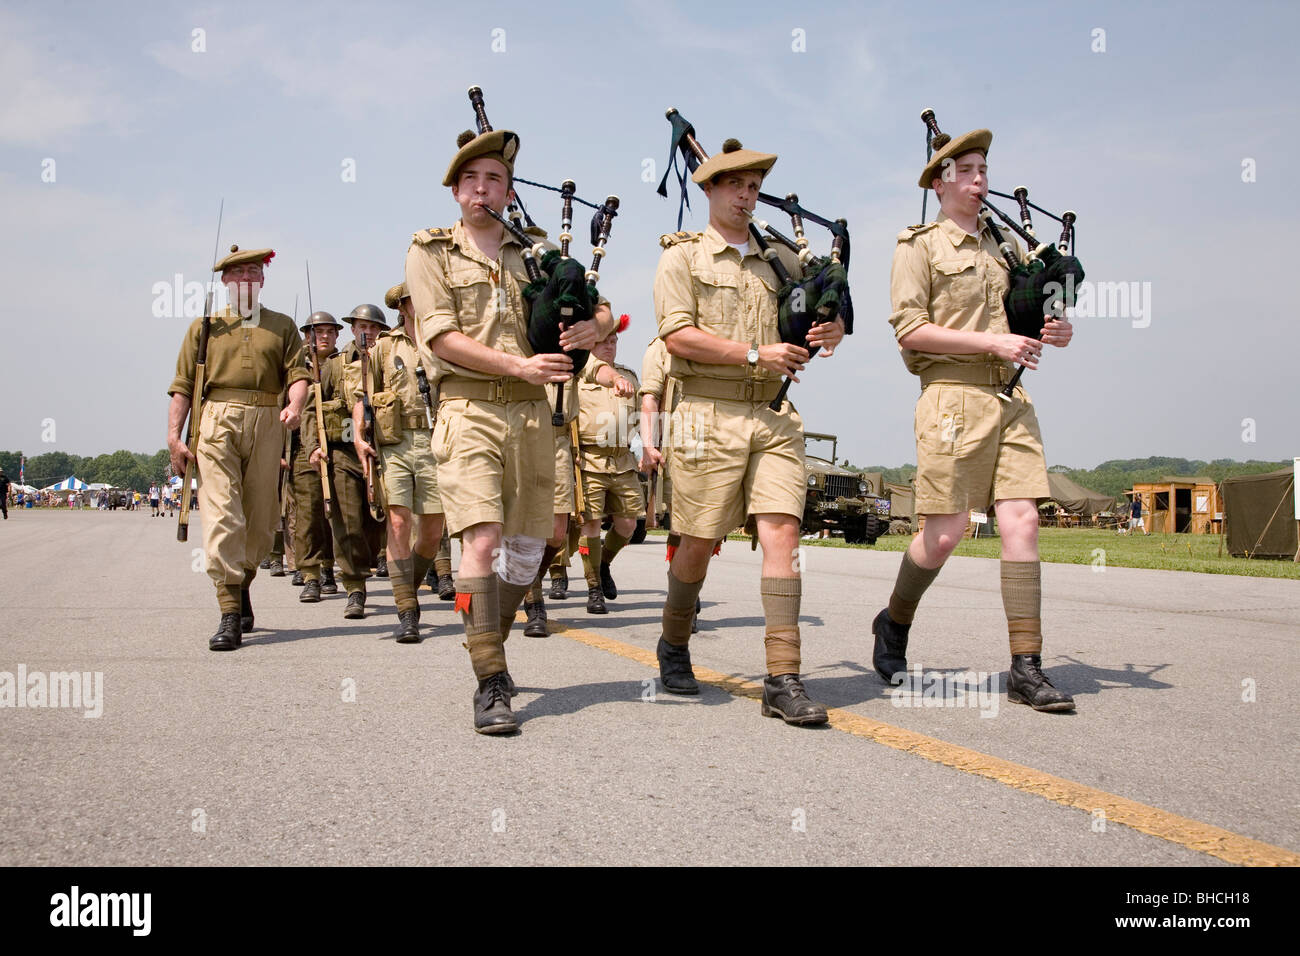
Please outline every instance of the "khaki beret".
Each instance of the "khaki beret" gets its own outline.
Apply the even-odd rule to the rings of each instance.
[[[760,171],[765,177],[777,160],[778,156],[744,149],[739,141],[733,138],[725,140],[721,152],[713,155],[696,169],[692,176],[694,183],[701,184],[708,182],[721,173],[733,171],[748,170]]]
[[[260,249],[242,250],[236,245],[231,245],[229,254],[215,264],[214,271],[222,271],[226,268],[245,263],[258,262],[265,267],[276,254],[272,249]]]
[[[971,151],[979,151],[987,157],[993,134],[989,129],[977,129],[942,143],[938,143],[939,137],[935,137],[935,150],[920,176],[917,184],[922,188],[931,188],[933,178],[941,176],[944,162],[950,159],[955,159]]]
[[[384,302],[387,307],[394,309],[398,308],[402,299],[409,298],[409,294],[405,281],[390,288],[386,293],[384,298]]]
[[[463,132],[457,139],[458,151],[452,159],[443,181],[444,186],[454,186],[460,167],[471,160],[482,157],[494,159],[502,163],[513,177],[514,162],[520,143],[518,135],[508,130],[494,130],[477,136],[469,131]]]

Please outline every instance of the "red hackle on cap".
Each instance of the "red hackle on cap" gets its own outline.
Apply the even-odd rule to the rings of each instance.
[[[630,325],[630,316],[626,312],[620,315],[615,331],[618,333],[624,332]]]

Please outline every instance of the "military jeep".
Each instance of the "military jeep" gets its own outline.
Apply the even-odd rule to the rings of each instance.
[[[846,542],[874,544],[879,536],[888,533],[890,522],[890,500],[882,495],[884,488],[880,475],[854,472],[835,464],[837,449],[837,435],[805,432],[805,462],[807,493],[801,528],[801,534],[816,534],[828,529],[832,535],[840,533]],[[818,457],[807,452],[808,442],[830,442],[831,454],[829,459]]]

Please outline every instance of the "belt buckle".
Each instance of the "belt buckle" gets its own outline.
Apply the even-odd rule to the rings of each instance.
[[[492,380],[490,383],[489,402],[505,404],[508,400],[506,396],[506,384],[500,380]]]
[[[756,401],[755,396],[755,388],[758,383],[756,381],[747,379],[743,382],[744,388],[744,400],[747,402],[752,402]]]

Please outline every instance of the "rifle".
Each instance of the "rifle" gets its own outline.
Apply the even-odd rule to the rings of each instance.
[[[328,472],[329,451],[323,417],[322,400],[323,402],[316,324],[311,324],[311,365],[313,373],[312,393],[315,411],[317,438],[322,457],[319,466],[322,484],[324,516],[328,519],[331,515],[331,489]],[[306,265],[307,286],[309,299],[309,310],[312,309],[309,262]]]
[[[580,449],[578,418],[576,414],[569,422],[569,431],[571,444],[572,458],[575,480],[575,504],[579,522],[585,521],[585,496],[583,488],[580,460]]]
[[[215,266],[220,245],[220,232],[224,208],[224,198],[220,205],[216,243],[214,245],[213,262],[196,356],[195,375],[191,397],[187,446],[189,451],[182,480],[182,499],[178,519],[177,538],[178,542],[187,542],[191,494],[192,477],[197,473],[197,450],[204,392],[206,387],[206,354],[209,338],[215,290]]]
[[[383,469],[382,453],[376,434],[377,429],[374,411],[370,398],[371,391],[369,349],[368,336],[363,333],[361,343],[361,364],[363,423],[363,438],[370,444],[374,451],[374,463],[364,458],[363,463],[366,478],[367,500],[373,517],[378,521],[385,521],[385,513],[382,501],[382,481],[376,484],[376,471],[382,479]]]

